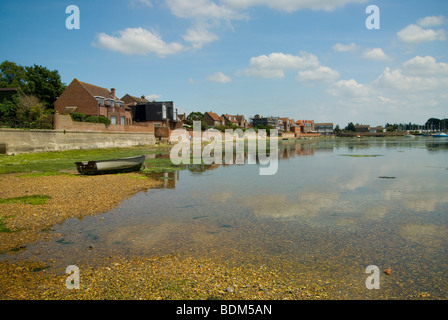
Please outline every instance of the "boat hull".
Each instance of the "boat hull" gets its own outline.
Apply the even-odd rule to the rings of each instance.
[[[144,163],[146,155],[141,155],[141,156],[125,158],[108,160],[90,161],[79,162],[75,162],[77,169],[80,174],[91,175],[105,174],[122,173],[132,172],[140,170]]]

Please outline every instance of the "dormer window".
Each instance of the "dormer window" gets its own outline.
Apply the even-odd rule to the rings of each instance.
[[[95,96],[95,98],[98,102],[99,106],[104,106],[105,104],[105,98],[100,96]]]

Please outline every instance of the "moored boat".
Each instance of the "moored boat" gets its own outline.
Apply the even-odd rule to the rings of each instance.
[[[79,162],[75,162],[75,164],[79,173],[89,175],[100,174],[123,173],[136,171],[140,170],[144,163],[146,155],[140,155],[140,156],[124,158],[107,160],[98,160]]]
[[[442,137],[448,137],[448,134],[447,134],[443,132],[439,132],[439,133],[434,134],[431,136],[437,138]]]

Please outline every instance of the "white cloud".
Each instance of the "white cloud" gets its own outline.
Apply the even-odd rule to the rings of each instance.
[[[220,72],[215,72],[214,74],[208,75],[207,75],[206,79],[213,82],[224,83],[228,83],[232,81],[232,79],[228,76],[227,76]]]
[[[208,30],[205,26],[198,26],[194,29],[190,29],[186,31],[188,32],[183,36],[183,39],[187,42],[191,43],[192,47],[195,49],[201,49],[203,45],[211,42],[214,41],[218,40],[218,36],[212,32]]]
[[[268,55],[263,55],[256,57],[252,57],[250,60],[250,68],[245,69],[243,73],[248,76],[253,76],[267,78],[284,78],[284,70],[295,70],[300,69],[315,68],[319,67],[319,62],[316,56],[303,51],[300,52],[301,56],[297,56],[289,54],[279,53],[272,53]]]
[[[372,49],[366,49],[363,54],[363,58],[370,60],[385,61],[387,61],[391,59],[385,54],[381,48],[374,48]]]
[[[317,67],[319,68],[309,70],[301,71],[299,71],[297,78],[297,80],[305,82],[328,82],[335,81],[338,77],[339,79],[339,72],[328,67],[324,66]]]
[[[370,94],[372,90],[367,86],[359,83],[353,79],[348,80],[341,80],[337,82],[331,86],[327,89],[327,93],[333,96],[338,97],[365,97]]]
[[[400,40],[407,43],[412,43],[416,44],[424,42],[435,41],[441,41],[446,40],[446,32],[442,29],[438,30],[428,29],[424,29],[416,24],[411,24],[406,27],[398,32],[397,35]]]
[[[151,1],[149,0],[129,0],[131,6],[136,7],[142,6],[151,7],[153,6]]]
[[[161,99],[162,95],[158,94],[147,94],[149,95],[145,95],[145,99],[147,99],[149,101],[156,101]]]
[[[442,15],[438,16],[429,16],[418,20],[418,24],[423,27],[429,27],[438,26],[444,24],[446,20],[444,16]]]
[[[438,79],[431,77],[408,76],[404,74],[401,69],[396,69],[392,70],[388,66],[379,77],[374,81],[374,85],[381,88],[389,91],[393,90],[398,91],[402,93],[407,93],[412,94],[416,92],[423,92],[427,93],[430,91],[443,88],[443,87],[448,85],[448,78],[442,79]]]
[[[423,57],[417,56],[407,61],[403,65],[403,69],[406,74],[413,75],[428,76],[432,76],[443,75],[448,76],[448,63],[437,63],[435,58],[431,56],[427,56]]]
[[[234,9],[228,6],[223,5],[219,5],[212,1],[208,0],[167,0],[166,2],[172,13],[174,15],[181,18],[197,19],[202,20],[208,20],[212,19],[221,20],[240,19],[244,17],[241,13]]]
[[[176,43],[167,43],[162,40],[160,36],[142,28],[128,28],[118,32],[118,36],[112,36],[104,33],[100,33],[97,38],[97,42],[93,44],[94,46],[126,54],[140,54],[144,55],[150,53],[154,53],[160,57],[164,57],[171,54],[179,53],[185,49],[183,45]]]
[[[304,9],[320,10],[331,11],[337,8],[342,7],[350,3],[365,3],[367,0],[278,0],[274,1],[270,0],[222,0],[222,3],[226,4],[229,7],[240,9],[246,9],[250,7],[257,6],[266,6],[275,10],[291,12]]]
[[[336,44],[332,47],[334,51],[339,52],[350,52],[355,51],[360,47],[353,42],[348,45],[346,45],[338,43]]]

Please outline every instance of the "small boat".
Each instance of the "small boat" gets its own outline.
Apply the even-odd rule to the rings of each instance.
[[[447,134],[443,132],[439,132],[439,133],[434,134],[431,136],[436,138],[441,137],[446,137],[444,138],[448,137],[448,134]]]
[[[406,135],[405,136],[405,137],[409,138],[413,138],[416,136],[412,134],[408,134]]]
[[[140,155],[140,156],[108,160],[87,161],[81,162],[75,162],[77,169],[80,174],[91,175],[100,174],[123,173],[136,171],[140,170],[144,163],[146,155]]]

